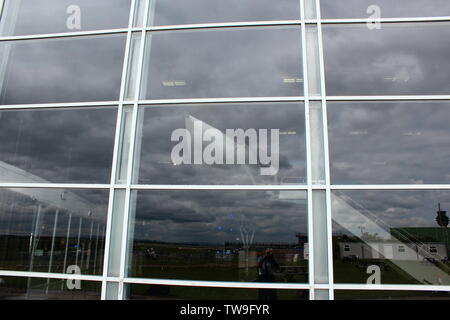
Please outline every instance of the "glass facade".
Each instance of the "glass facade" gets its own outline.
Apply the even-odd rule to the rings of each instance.
[[[445,0],[373,1],[351,0],[90,0],[0,0],[0,299],[129,300],[141,299],[266,300],[401,299],[450,299],[450,236],[448,232],[450,200],[450,171],[446,154],[450,143],[448,124],[450,95],[447,39],[450,32],[450,5]]]

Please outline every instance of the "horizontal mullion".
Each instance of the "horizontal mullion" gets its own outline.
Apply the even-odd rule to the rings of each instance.
[[[129,278],[125,278],[123,283],[134,284],[139,284],[166,285],[179,286],[202,287],[230,288],[252,288],[256,289],[260,288],[281,289],[311,289],[311,285],[307,284],[281,283],[240,282],[211,281],[177,280],[163,279]]]
[[[63,279],[91,281],[104,281],[103,276],[84,275],[80,274],[47,273],[41,272],[14,271],[8,270],[0,270],[0,276],[17,277],[43,278],[48,279],[46,278],[55,279]]]
[[[395,185],[330,185],[330,190],[372,190],[376,191],[377,190],[450,190],[450,184],[422,184],[424,185],[416,184],[397,184]]]
[[[317,284],[317,283],[313,285],[313,288],[316,289],[322,290],[326,290],[330,289],[330,285],[328,284]]]
[[[450,95],[404,95],[380,96],[374,95],[372,96],[327,96],[326,99],[328,101],[412,101],[433,100],[450,100]]]
[[[0,188],[24,188],[29,189],[34,188],[57,189],[110,189],[112,185],[108,184],[72,184],[50,183],[0,183]]]
[[[77,37],[86,36],[100,35],[115,34],[122,33],[126,34],[128,32],[128,28],[122,28],[118,29],[107,29],[101,30],[83,31],[73,32],[53,33],[30,35],[10,36],[0,37],[0,41],[7,41],[28,40],[46,39],[57,38]]]
[[[17,109],[30,109],[49,108],[47,109],[54,108],[60,108],[83,107],[98,107],[105,106],[103,107],[112,106],[118,106],[120,103],[120,101],[100,101],[98,102],[81,102],[59,103],[55,103],[33,104],[28,104],[6,105],[0,105],[0,110]]]
[[[206,23],[192,24],[169,25],[155,26],[148,26],[144,29],[147,31],[166,31],[175,30],[198,29],[204,29],[227,28],[252,27],[267,26],[293,26],[297,25],[300,26],[303,22],[300,20],[278,20],[274,21],[257,21],[235,22]],[[137,31],[142,29],[136,28]]]
[[[391,23],[404,23],[427,22],[441,22],[450,21],[450,16],[442,16],[440,17],[408,17],[386,18],[369,18],[371,17],[363,18],[355,18],[323,19],[319,21],[323,24],[358,24],[370,22]]]
[[[139,190],[256,190],[254,191],[263,190],[301,190],[307,190],[309,186],[305,185],[131,185],[130,189]]]
[[[384,23],[397,23],[420,22],[443,22],[450,21],[450,16],[444,16],[440,17],[411,17],[370,19],[372,18],[328,19],[317,20],[315,19],[307,19],[303,22],[301,19],[295,20],[258,21],[234,22],[208,23],[172,25],[152,26],[148,26],[144,28],[135,27],[129,28],[123,28],[107,29],[84,31],[40,34],[30,35],[21,35],[0,37],[0,41],[28,40],[41,39],[71,37],[125,33],[129,31],[138,32],[143,30],[148,31],[163,31],[178,30],[201,29],[228,28],[250,27],[269,26],[299,26],[304,23],[309,24],[315,24],[319,23],[326,24],[355,24],[366,23],[369,21],[374,21]]]
[[[126,33],[129,31],[135,32],[148,31],[167,31],[174,30],[197,29],[231,28],[267,26],[279,26],[300,25],[302,24],[301,20],[281,20],[277,21],[259,21],[237,22],[213,23],[188,24],[155,26],[124,28],[107,29],[71,32],[51,33],[39,34],[21,35],[0,37],[0,41],[29,40],[42,39],[71,37],[114,34],[121,33]]]
[[[180,104],[202,104],[225,103],[249,103],[256,102],[254,103],[269,102],[302,102],[305,100],[304,97],[298,96],[294,96],[290,97],[245,97],[223,98],[203,98],[181,99],[162,99],[140,100],[139,99],[138,104],[145,105],[150,105],[173,104],[171,105]],[[128,104],[130,102],[125,101],[124,104]]]
[[[395,285],[381,284],[377,285],[365,284],[334,284],[334,289],[339,290],[375,290],[398,291],[450,291],[450,286],[444,286],[422,285]]]

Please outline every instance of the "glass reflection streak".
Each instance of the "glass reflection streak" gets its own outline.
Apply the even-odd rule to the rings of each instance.
[[[450,270],[448,266],[449,256],[450,235],[447,227],[436,222],[436,211],[443,215],[441,208],[449,208],[449,191],[341,191],[333,193],[332,199],[333,217],[333,237],[335,250],[334,265],[337,282],[355,283],[364,282],[374,284],[368,274],[370,265],[372,270],[377,269],[379,274],[379,281],[384,284],[450,285]]]

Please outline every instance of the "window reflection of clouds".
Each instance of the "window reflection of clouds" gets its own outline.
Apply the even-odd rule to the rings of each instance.
[[[120,88],[123,58],[125,49],[125,35],[106,35],[108,36],[84,37],[2,42],[0,46],[0,52],[6,63],[6,68],[2,80],[2,87],[1,104],[51,103],[99,101],[111,101],[118,100]]]
[[[283,199],[282,191],[143,191],[135,191],[136,201],[132,230],[133,245],[130,260],[131,276],[145,278],[159,278],[224,281],[254,281],[258,274],[257,263],[266,248],[274,248],[274,257],[282,268],[278,270],[273,282],[308,282],[307,236],[307,208],[306,191],[297,191],[295,198],[292,193],[290,199]]]
[[[450,136],[448,120],[450,113],[449,104],[445,102],[432,101],[428,102],[385,102],[375,103],[371,102],[331,103],[328,109],[329,119],[329,133],[331,157],[331,177],[334,184],[384,184],[389,183],[402,184],[429,184],[450,183],[450,173],[447,160],[450,156]]]
[[[320,2],[322,13],[322,17],[325,19],[344,18],[366,18],[370,15],[366,12],[368,7],[375,4],[381,8],[381,18],[400,17],[423,17],[446,16],[450,15],[450,3],[446,0],[376,0],[378,1],[370,0],[321,0]]]
[[[131,0],[25,0],[17,1],[18,5],[13,3],[16,0],[9,0],[6,2],[12,2],[6,6],[11,10],[2,21],[3,32],[3,36],[40,34],[53,33],[59,33],[75,31],[83,31],[107,29],[124,28],[128,27],[129,16]],[[80,8],[81,29],[71,30],[67,28],[67,19],[71,16],[67,12],[67,8],[74,5]]]
[[[275,2],[271,0],[192,0],[188,1],[184,0],[157,0],[155,6],[155,25],[189,24],[200,23],[230,22],[247,21],[293,20],[300,19],[300,8],[299,1],[295,0],[278,0]]]
[[[116,108],[105,107],[107,108],[88,108],[21,110],[2,111],[0,121],[0,138],[2,142],[0,146],[0,158],[2,170],[10,170],[4,176],[0,178],[1,182],[51,182],[108,183],[110,178],[116,119]]]
[[[297,27],[276,27],[272,28],[259,28],[185,31],[157,33],[148,38],[148,43],[146,56],[148,66],[145,72],[143,88],[143,97],[149,99],[184,98],[244,97],[277,96],[299,96],[303,95],[301,48],[301,33]],[[300,80],[293,83],[286,83],[287,78]]]
[[[221,244],[225,241],[236,241],[236,237],[239,237],[239,228],[242,223],[255,230],[255,242],[296,243],[296,233],[307,233],[306,192],[298,191],[299,199],[285,200],[279,200],[279,193],[284,191],[269,191],[263,192],[251,191],[231,192],[195,191],[181,191],[164,192],[140,191],[137,196],[136,221],[144,224],[136,223],[135,240],[154,240],[172,242],[201,242],[215,244]]]
[[[256,104],[231,104],[180,106],[144,107],[141,113],[143,124],[142,142],[140,146],[139,183],[146,184],[277,184],[295,183],[300,184],[305,183],[305,158],[306,148],[303,104],[295,103],[260,103]],[[184,165],[174,166],[171,161],[171,152],[176,143],[170,141],[171,135],[174,130],[185,127],[185,115],[190,115],[223,132],[227,129],[279,129],[281,133],[280,138],[280,167],[277,176],[261,176],[257,165]]]
[[[450,94],[448,85],[450,70],[447,61],[450,45],[447,41],[442,40],[449,38],[450,33],[447,22],[443,23],[417,24],[383,24],[381,30],[369,30],[364,24],[354,25],[324,26],[324,47],[327,87],[327,94],[332,95],[396,95],[411,94],[415,95],[428,94]]]

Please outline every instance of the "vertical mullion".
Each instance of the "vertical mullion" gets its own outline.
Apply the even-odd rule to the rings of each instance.
[[[128,236],[128,230],[130,223],[129,219],[130,215],[131,189],[133,168],[135,160],[134,158],[135,152],[137,127],[139,106],[138,102],[140,93],[141,81],[143,70],[143,63],[145,52],[146,30],[149,12],[149,3],[151,0],[145,0],[144,13],[144,21],[141,32],[142,32],[138,64],[136,87],[134,98],[134,106],[132,120],[132,125],[130,139],[130,147],[128,160],[127,177],[125,201],[125,205],[124,220],[122,232],[122,244],[120,258],[120,267],[119,300],[124,300],[124,285],[123,281],[125,277],[125,273],[127,268],[127,258]]]
[[[317,19],[318,33],[319,58],[322,94],[322,112],[323,128],[325,171],[326,200],[327,212],[327,226],[328,248],[328,266],[329,288],[329,299],[334,301],[334,284],[333,257],[332,234],[331,188],[330,169],[329,144],[329,136],[327,114],[327,108],[325,76],[325,70],[322,27],[321,8],[320,0],[316,0],[316,6]]]
[[[114,188],[116,181],[117,166],[119,154],[120,137],[123,135],[122,128],[123,101],[124,99],[127,73],[129,62],[129,57],[131,45],[132,34],[132,30],[136,0],[132,0],[131,2],[126,44],[124,58],[121,83],[119,103],[117,114],[117,118],[115,136],[113,156],[112,162],[109,199],[107,217],[104,252],[103,259],[103,275],[101,295],[102,300],[106,300],[106,293],[107,283],[106,281],[109,264],[110,242],[112,223],[113,205],[115,189]]]
[[[308,225],[308,270],[309,284],[310,288],[309,293],[310,299],[314,301],[314,256],[313,223],[312,188],[311,151],[310,128],[309,96],[308,73],[306,34],[305,13],[305,5],[304,0],[300,0],[301,31],[302,53],[304,93],[305,130],[306,146],[307,191]]]

